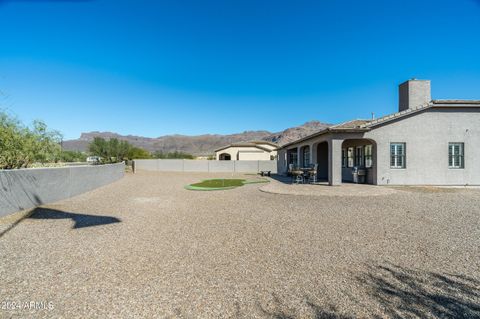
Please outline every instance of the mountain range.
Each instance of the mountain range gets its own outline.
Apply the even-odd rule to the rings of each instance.
[[[111,132],[100,132],[96,131],[92,132],[82,133],[79,139],[67,140],[63,142],[63,148],[67,150],[86,151],[90,142],[96,137],[101,137],[106,139],[115,138],[126,141],[133,145],[147,150],[151,152],[157,151],[168,152],[179,151],[198,156],[213,154],[215,149],[233,143],[261,140],[272,142],[281,146],[319,131],[329,126],[328,124],[317,121],[311,121],[299,126],[286,129],[280,132],[273,133],[268,131],[247,131],[240,133],[226,135],[214,134],[199,135],[195,136],[177,135],[169,135],[153,138],[130,135],[122,135]]]

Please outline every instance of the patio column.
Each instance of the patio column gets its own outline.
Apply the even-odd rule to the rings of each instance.
[[[328,172],[328,177],[329,185],[334,186],[341,185],[342,181],[342,173],[341,152],[343,140],[337,139],[331,139],[328,144],[329,151],[328,166],[329,171]]]
[[[372,171],[372,184],[377,185],[378,185],[378,183],[377,176],[378,178],[377,171],[378,166],[377,163],[378,163],[377,156],[377,143],[374,141],[372,141],[372,166],[370,170]]]
[[[301,148],[299,145],[297,148],[297,167],[301,167],[302,166],[301,163]]]

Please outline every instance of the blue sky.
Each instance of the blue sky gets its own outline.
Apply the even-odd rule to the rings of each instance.
[[[356,118],[368,118],[373,111],[378,116],[397,111],[397,84],[413,77],[432,80],[432,98],[451,98],[480,99],[480,0],[329,1],[281,1],[235,0],[229,1],[187,0],[116,1],[46,0],[30,1],[0,0],[0,108],[6,109],[27,123],[40,118],[51,127],[61,131],[66,139],[78,137],[81,132],[97,130],[154,137],[169,134],[233,133],[248,130],[278,131],[313,119],[334,123]]]

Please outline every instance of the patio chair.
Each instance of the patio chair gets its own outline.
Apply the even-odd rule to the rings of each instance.
[[[296,182],[295,183],[297,184],[302,183],[304,183],[304,172],[300,170],[294,170],[291,172],[292,176],[292,183]]]
[[[308,179],[310,183],[315,183],[317,182],[317,178],[318,164],[314,164],[313,168],[308,173]]]

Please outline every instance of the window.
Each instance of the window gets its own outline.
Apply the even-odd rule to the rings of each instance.
[[[363,147],[361,146],[357,146],[355,150],[355,166],[363,166]]]
[[[372,155],[373,153],[373,149],[372,145],[366,145],[364,148],[364,153],[365,167],[370,168],[371,168],[373,163],[373,159]]]
[[[464,143],[449,143],[449,168],[453,168],[460,169],[464,168]]]
[[[310,147],[307,146],[303,148],[303,167],[308,167],[310,164]]]
[[[295,150],[294,152],[290,152],[289,155],[288,163],[291,164],[297,165],[297,153]]]
[[[349,147],[347,150],[347,167],[353,167],[354,165],[354,149],[353,147]]]
[[[346,149],[342,149],[342,166],[343,168],[347,167],[347,154]]]
[[[406,168],[406,160],[405,143],[391,143],[390,148],[390,160],[391,168]]]

